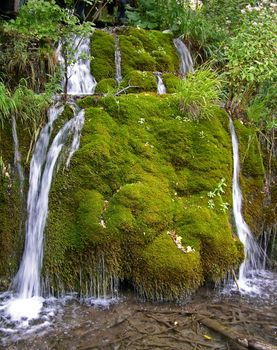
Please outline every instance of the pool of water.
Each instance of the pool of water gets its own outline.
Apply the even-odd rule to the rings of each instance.
[[[0,296],[0,349],[14,349],[31,350],[55,349],[59,350],[66,349],[163,349],[239,349],[238,345],[205,326],[201,320],[205,319],[214,320],[223,326],[246,337],[253,337],[273,346],[277,346],[277,302],[276,298],[277,286],[276,273],[265,271],[252,277],[249,283],[249,289],[238,290],[233,286],[223,289],[212,289],[204,288],[196,294],[177,303],[150,303],[139,300],[131,293],[125,294],[118,298],[108,299],[98,299],[90,298],[78,300],[75,295],[69,295],[59,299],[53,298],[41,299],[42,307],[39,318],[24,317],[13,321],[6,311],[8,303],[14,298],[11,294],[5,293]]]

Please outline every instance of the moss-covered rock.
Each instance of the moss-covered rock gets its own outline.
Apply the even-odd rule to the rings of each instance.
[[[101,30],[96,30],[92,36],[91,45],[91,56],[92,54],[91,63],[91,71],[97,82],[105,78],[115,78],[115,64],[114,57],[115,43],[113,35],[105,31]]]
[[[129,28],[124,30],[122,34],[118,36],[122,59],[122,68],[123,76],[133,70],[149,71],[174,72],[178,71],[179,61],[173,42],[173,38],[171,34],[167,34],[156,31],[146,31],[141,29]]]
[[[109,78],[107,79],[102,79],[97,85],[95,91],[98,94],[102,94],[111,93],[115,91],[117,87],[117,83],[116,83],[115,79]]]
[[[0,264],[0,290],[8,288],[14,275],[16,273],[21,256],[24,244],[24,229],[25,211],[24,202],[26,197],[23,198],[20,193],[20,187],[17,169],[14,160],[14,146],[11,125],[10,121],[5,121],[3,128],[0,127],[0,179]],[[19,121],[17,121],[17,131],[22,159],[22,164],[25,174],[25,182],[24,187],[27,187],[28,162],[26,162],[30,144],[30,134],[28,128]]]
[[[96,89],[96,93],[108,93],[110,88],[115,86],[114,81],[109,80],[115,78],[115,35],[119,36],[119,44],[121,55],[121,63],[122,73],[125,83],[123,86],[129,85],[129,80],[133,81],[140,87],[139,91],[154,91],[156,88],[156,80],[151,74],[156,71],[176,73],[178,71],[179,59],[173,44],[173,38],[171,34],[167,34],[156,31],[146,31],[141,29],[129,28],[124,27],[123,29],[118,28],[116,33],[111,33],[104,31],[96,30],[92,38],[91,49],[92,58],[91,61],[91,72],[99,83]]]
[[[55,290],[62,283],[64,289],[76,289],[83,293],[86,283],[93,285],[103,274],[103,267],[107,280],[116,275],[132,284],[144,296],[151,299],[172,299],[196,289],[205,281],[218,279],[231,268],[237,266],[242,259],[242,247],[233,237],[228,211],[224,211],[220,201],[231,201],[232,154],[227,115],[222,113],[209,120],[198,122],[180,116],[178,104],[173,96],[145,94],[130,94],[119,97],[107,96],[99,100],[98,107],[86,108],[86,118],[80,150],[73,156],[71,170],[57,175],[51,192],[44,265],[44,274]],[[224,176],[227,187],[221,199],[215,200],[215,209],[208,207],[208,192],[213,191]],[[195,249],[190,254],[182,252],[167,232],[174,232],[182,238],[182,243]],[[98,261],[106,261],[100,270]],[[83,279],[80,284],[80,272]]]
[[[151,91],[156,92],[157,90],[157,84],[156,79],[153,73],[151,72],[141,71],[137,71],[133,70],[125,76],[121,84],[122,87],[130,87],[127,91],[128,93],[137,92]]]
[[[139,258],[134,264],[133,271],[133,282],[139,294],[148,299],[155,300],[171,300],[187,294],[196,289],[203,283],[203,275],[200,260],[200,251],[185,254],[181,250],[177,249],[175,244],[168,234],[162,233],[152,242],[144,250],[140,251]]]
[[[210,120],[193,120],[185,111],[181,111],[175,92],[179,78],[174,75],[179,66],[179,60],[170,34],[131,28],[120,28],[114,34],[96,29],[91,42],[91,70],[98,83],[96,90],[99,96],[87,96],[78,100],[78,105],[85,109],[85,119],[80,148],[74,155],[69,171],[60,165],[49,196],[49,212],[45,236],[45,255],[43,263],[43,274],[46,284],[53,293],[63,290],[76,291],[83,295],[104,295],[116,278],[129,283],[144,297],[155,300],[172,300],[195,290],[207,281],[216,281],[232,268],[238,267],[243,258],[242,244],[235,237],[231,223],[232,149],[228,118],[225,112],[218,109]],[[1,148],[0,153],[10,173],[0,177],[0,243],[3,248],[0,252],[0,286],[6,284],[15,272],[22,247],[18,234],[22,211],[13,161],[12,134],[9,128],[0,131]],[[257,233],[256,221],[262,219],[263,181],[264,171],[257,138],[254,130],[236,121],[236,126],[240,147],[242,171],[241,178],[242,189],[245,196],[244,209],[246,220]],[[118,87],[115,81],[115,35],[118,35],[122,59],[123,80]],[[19,133],[22,152],[25,160],[29,150],[30,134],[21,127]],[[168,94],[156,96],[157,86],[154,71],[162,71]],[[67,106],[64,113],[54,124],[54,130],[58,130],[74,112]],[[135,87],[126,90],[124,95],[116,97],[115,90],[131,86]],[[208,193],[216,191],[222,184],[226,184],[215,198],[208,197]],[[180,249],[173,237],[177,237],[184,249]]]
[[[166,73],[162,76],[164,84],[166,88],[167,93],[174,93],[178,90],[176,88],[178,84],[180,78],[177,76],[171,73]]]

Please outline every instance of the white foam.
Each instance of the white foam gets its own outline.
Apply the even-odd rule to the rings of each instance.
[[[7,302],[5,310],[5,313],[10,316],[12,322],[13,321],[27,321],[27,322],[33,319],[35,319],[39,318],[40,314],[43,304],[44,298],[40,297],[34,297],[30,298],[26,298],[12,299]]]

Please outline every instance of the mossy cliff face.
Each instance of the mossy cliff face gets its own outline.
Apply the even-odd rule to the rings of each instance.
[[[11,279],[15,274],[21,257],[24,244],[24,231],[25,209],[25,198],[21,197],[17,170],[14,161],[14,152],[12,131],[11,124],[11,120],[4,122],[3,128],[0,126],[0,156],[1,160],[0,173],[0,257],[0,289],[7,289],[11,281]],[[28,171],[27,157],[30,141],[30,135],[25,126],[18,121],[17,124],[17,132],[20,143],[20,148],[25,177],[27,177]]]
[[[53,293],[61,291],[75,291],[85,294],[103,295],[117,278],[130,284],[143,296],[149,299],[171,300],[193,291],[207,281],[216,281],[232,268],[237,268],[243,259],[243,247],[235,237],[231,223],[232,150],[228,116],[222,111],[218,111],[211,120],[196,121],[180,110],[176,94],[157,96],[154,71],[161,70],[169,93],[175,93],[179,63],[170,35],[157,32],[125,28],[113,34],[97,30],[93,35],[91,69],[99,84],[97,88],[98,96],[89,96],[77,102],[85,111],[85,121],[80,148],[74,155],[68,171],[60,164],[49,195],[49,213],[45,233],[43,271],[44,284]],[[11,173],[11,180],[1,176],[0,205],[0,242],[4,248],[0,253],[0,274],[6,281],[14,275],[22,247],[17,237],[21,214],[16,176]],[[261,213],[263,177],[263,170],[255,133],[238,122],[236,126],[240,145],[242,168],[241,184],[245,199],[244,206],[246,221],[255,229],[256,213]],[[116,87],[114,59],[114,35],[118,35],[122,56],[123,80],[120,87]],[[13,164],[12,138],[8,128],[1,131],[1,154],[6,164]],[[21,129],[20,142],[25,160],[30,141]],[[111,92],[129,85],[137,86],[120,97],[115,97]],[[225,180],[224,193],[212,199],[207,195],[219,188]],[[69,109],[55,124],[56,129],[72,114]]]
[[[105,275],[107,279],[116,275],[132,284],[144,296],[151,299],[172,299],[198,288],[206,280],[216,280],[232,267],[238,266],[243,255],[241,244],[233,238],[228,211],[222,211],[220,199],[216,199],[214,209],[209,208],[207,193],[215,189],[222,178],[226,179],[227,186],[221,200],[231,202],[232,154],[227,115],[220,113],[211,120],[197,122],[180,115],[178,104],[174,96],[158,96],[146,94],[130,94],[119,98],[107,97],[99,100],[97,106],[86,108],[86,119],[80,148],[73,157],[70,171],[58,172],[50,196],[50,204],[45,246],[44,274],[55,289],[62,284],[65,288],[84,291],[89,281],[96,278],[99,261],[105,261]],[[194,251],[186,253],[178,248],[172,237],[181,236],[182,247],[192,247]]]
[[[167,78],[164,83],[168,86],[169,90],[174,90],[173,83],[176,82],[174,74],[177,74],[179,67],[179,60],[173,42],[173,38],[171,34],[162,33],[158,31],[148,31],[132,28],[118,28],[113,33],[105,31],[96,30],[92,38],[91,47],[92,60],[91,61],[91,70],[98,83],[96,89],[96,93],[106,93],[115,89],[116,85],[115,80],[115,65],[114,60],[115,38],[117,35],[121,54],[121,63],[123,80],[120,85],[120,89],[130,85],[136,87],[132,89],[127,92],[153,91],[157,91],[156,79],[153,73],[157,71],[167,73]]]

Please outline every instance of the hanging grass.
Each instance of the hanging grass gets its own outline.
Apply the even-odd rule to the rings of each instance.
[[[41,117],[46,109],[49,103],[49,96],[46,94],[37,94],[31,90],[26,87],[27,83],[23,80],[21,80],[19,85],[18,85],[13,93],[8,90],[4,84],[0,81],[0,121],[3,128],[4,121],[10,119],[11,115],[13,115],[20,119],[21,123],[28,123],[30,127],[30,125],[37,124],[37,122]]]
[[[221,87],[222,87],[222,83],[220,79],[216,74],[216,73],[206,67],[201,68],[193,74],[187,75],[186,79],[177,81],[176,91],[176,96],[179,102],[180,107],[181,111],[188,114],[194,120],[206,118],[209,119],[216,114],[219,108],[219,103],[222,92]]]

